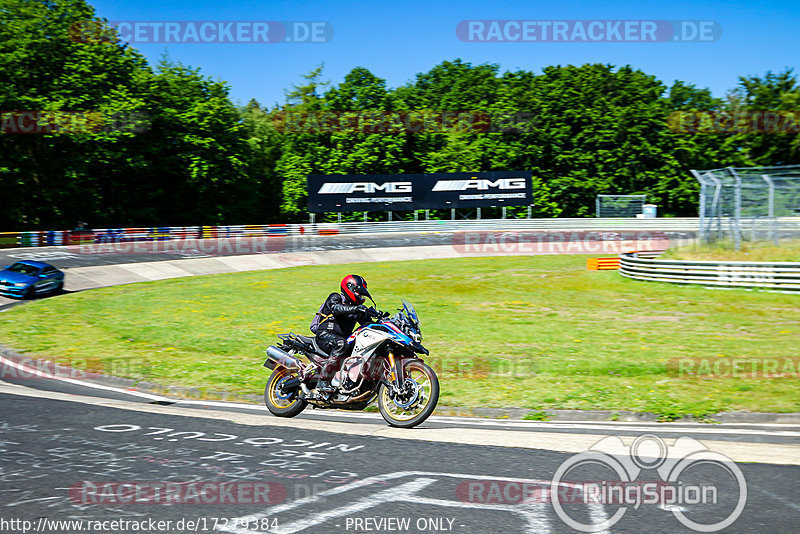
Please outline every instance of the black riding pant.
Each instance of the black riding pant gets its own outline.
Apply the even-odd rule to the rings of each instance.
[[[322,331],[316,334],[316,340],[321,349],[329,353],[330,356],[325,363],[320,372],[320,379],[330,380],[336,372],[340,364],[341,359],[346,355],[348,348],[345,337],[336,334],[330,331]]]

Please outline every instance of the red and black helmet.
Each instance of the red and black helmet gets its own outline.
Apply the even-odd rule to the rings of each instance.
[[[341,288],[342,292],[351,302],[355,302],[357,304],[363,304],[366,298],[372,298],[367,288],[367,282],[362,276],[350,274],[344,278],[341,283]]]

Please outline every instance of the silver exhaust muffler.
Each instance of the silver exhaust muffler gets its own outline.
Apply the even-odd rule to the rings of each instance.
[[[278,347],[273,346],[269,346],[266,351],[268,358],[264,365],[272,370],[277,364],[288,369],[300,369],[302,366],[302,362]]]

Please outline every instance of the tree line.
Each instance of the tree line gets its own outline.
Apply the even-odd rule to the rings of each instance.
[[[82,220],[95,227],[289,222],[307,220],[305,179],[308,174],[377,174],[530,170],[534,178],[535,217],[592,217],[596,194],[646,194],[665,216],[696,216],[698,186],[689,169],[800,163],[800,136],[790,120],[800,107],[800,87],[792,70],[745,77],[723,98],[714,98],[709,90],[678,80],[669,85],[640,70],[604,64],[549,66],[539,73],[523,70],[501,72],[499,65],[446,60],[395,89],[364,67],[354,67],[337,86],[327,83],[320,65],[287,92],[284,104],[268,109],[254,99],[242,107],[231,102],[229,85],[166,57],[154,65],[102,23],[84,0],[0,0],[0,204],[0,229],[9,230],[70,228]],[[730,127],[730,118],[783,111],[765,134],[762,116],[758,127]],[[86,35],[86,22],[104,30]]]

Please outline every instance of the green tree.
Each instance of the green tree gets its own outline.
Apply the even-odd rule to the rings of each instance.
[[[738,105],[738,109],[731,106],[728,111],[742,111],[774,113],[783,111],[794,114],[794,125],[800,119],[797,115],[800,104],[800,86],[791,68],[777,74],[768,71],[763,77],[751,76],[739,78],[739,85],[730,99]],[[776,128],[769,129],[769,121],[765,120],[763,125],[767,131],[735,134],[729,143],[736,145],[745,155],[749,165],[786,165],[800,163],[800,133],[791,129],[780,131]]]
[[[246,170],[251,183],[259,185],[248,189],[250,204],[246,211],[251,213],[252,221],[281,221],[282,183],[276,172],[276,165],[281,155],[281,136],[274,126],[273,121],[268,110],[262,109],[260,104],[253,98],[240,112],[244,131],[247,137],[246,141],[249,149],[246,155]]]
[[[286,102],[266,110],[254,99],[242,108],[231,104],[228,84],[206,77],[200,70],[164,59],[153,68],[82,0],[0,0],[0,111],[69,112],[86,124],[66,130],[19,135],[10,126],[0,133],[0,225],[12,229],[65,227],[83,219],[93,226],[227,224],[281,220],[303,220],[306,215],[306,179],[309,174],[386,174],[469,171],[530,170],[534,176],[535,216],[592,216],[597,193],[645,193],[668,215],[696,215],[697,185],[689,170],[697,168],[798,163],[800,134],[700,133],[674,128],[675,113],[758,111],[796,111],[800,105],[800,89],[793,71],[740,78],[739,86],[722,99],[685,81],[675,81],[670,87],[638,69],[600,64],[549,66],[539,74],[524,70],[501,73],[497,64],[474,65],[460,60],[444,61],[396,89],[364,67],[355,67],[335,87],[323,80],[323,64],[302,76],[303,81],[286,92]],[[416,132],[398,119],[414,112],[428,116],[427,127]],[[4,125],[13,126],[14,115],[6,114]]]
[[[223,82],[215,81],[202,75],[199,70],[163,59],[149,87],[153,113],[153,127],[148,139],[151,161],[158,162],[154,169],[158,172],[149,176],[147,191],[150,201],[162,214],[166,206],[172,206],[172,224],[220,224],[225,223],[234,224],[244,222],[240,203],[248,201],[248,192],[255,184],[253,178],[246,173],[247,136],[240,113],[228,98],[229,87]]]
[[[71,113],[59,117],[74,119],[70,127],[58,133],[44,134],[47,119],[39,118],[37,133],[22,135],[7,130],[0,135],[0,183],[4,193],[4,209],[0,209],[0,223],[4,228],[21,229],[70,224],[80,219],[97,221],[112,209],[104,194],[111,185],[111,177],[95,172],[97,162],[103,161],[123,174],[139,157],[133,153],[136,133],[128,129],[117,129],[111,124],[116,118],[136,116],[146,110],[139,76],[147,63],[139,53],[107,37],[86,39],[82,31],[88,21],[96,21],[92,8],[81,0],[55,0],[44,2],[29,0],[3,0],[0,12],[0,71],[4,80],[0,87],[0,110],[40,112],[46,111]]]

